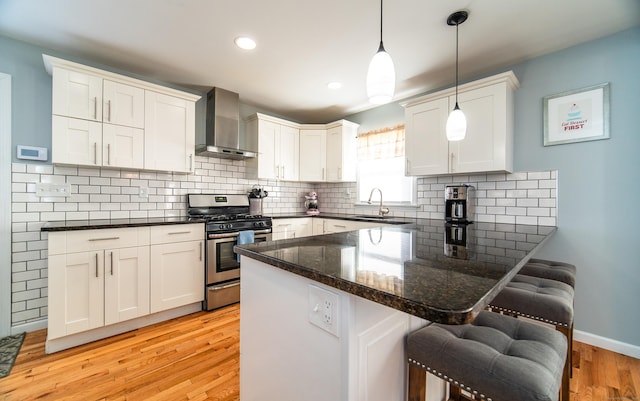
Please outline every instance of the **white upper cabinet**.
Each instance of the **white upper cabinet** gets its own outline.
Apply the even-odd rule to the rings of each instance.
[[[327,129],[300,129],[300,181],[323,181],[326,179],[327,135]]]
[[[501,171],[513,171],[513,146],[514,124],[513,93],[520,85],[512,71],[463,85],[459,87],[458,102],[467,119],[467,133],[462,141],[449,142],[446,138],[445,126],[449,114],[455,104],[455,88],[431,94],[415,99],[403,105],[405,110],[406,141],[405,145],[406,159],[406,175],[428,175]]]
[[[257,147],[258,157],[247,160],[247,166],[250,175],[256,178],[295,181],[299,181],[299,151],[300,135],[298,126],[287,121],[257,113],[247,120],[247,131],[248,141],[253,144],[253,148]]]
[[[358,124],[343,120],[328,124],[299,124],[257,113],[247,119],[247,134],[250,149],[257,149],[258,157],[247,161],[248,174],[255,178],[310,182],[335,182],[356,180],[357,153],[357,132]]]
[[[144,168],[152,170],[163,170],[186,173],[191,173],[194,169],[195,131],[195,103],[187,100],[164,94],[149,91],[145,91],[145,125],[144,148]]]
[[[144,128],[145,106],[145,94],[143,89],[136,87],[108,80],[104,80],[103,85],[103,122],[106,123],[120,125],[137,128]]]
[[[193,173],[195,142],[195,102],[201,97],[191,94],[49,56],[43,54],[44,66],[53,77],[52,98],[52,163],[61,164],[169,171],[184,173]]]
[[[65,116],[87,120],[97,121],[102,122],[102,101],[103,79],[99,76],[58,67],[54,67],[52,75],[52,112],[54,115]]]
[[[356,182],[357,153],[357,130],[359,125],[345,120],[341,120],[334,123],[328,124],[326,148],[326,174],[325,181],[332,182]]]

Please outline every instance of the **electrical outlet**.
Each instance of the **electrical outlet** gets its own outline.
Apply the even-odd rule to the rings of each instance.
[[[338,317],[339,296],[338,294],[321,288],[314,285],[309,285],[309,322],[338,337],[339,322]]]
[[[139,196],[142,198],[148,198],[149,194],[149,192],[148,187],[141,186],[140,188],[139,186]]]

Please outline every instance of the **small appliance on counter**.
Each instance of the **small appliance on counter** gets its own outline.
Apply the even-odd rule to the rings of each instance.
[[[305,199],[306,199],[304,203],[305,208],[307,208],[306,213],[309,215],[318,215],[319,213],[318,206],[317,193],[312,191],[307,194],[309,195],[305,195]]]
[[[466,239],[471,235],[470,230],[472,230],[472,225],[464,223],[455,223],[447,222],[445,225],[445,237],[444,254],[448,257],[458,259],[469,259],[471,255],[471,249]]]
[[[268,192],[258,185],[254,185],[248,195],[249,201],[249,215],[255,216],[259,216],[263,215],[263,198],[268,197]]]
[[[449,222],[468,223],[472,223],[474,218],[474,213],[475,209],[474,204],[474,192],[475,188],[473,186],[466,184],[460,184],[458,185],[447,185],[445,188],[445,220]]]

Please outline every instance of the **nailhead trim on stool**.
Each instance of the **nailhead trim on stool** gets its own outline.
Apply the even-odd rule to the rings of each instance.
[[[455,325],[434,324],[415,331],[407,336],[407,356],[409,364],[409,400],[419,400],[426,391],[426,376],[417,372],[429,372],[457,387],[469,392],[480,399],[490,401],[557,401],[561,384],[568,387],[568,379],[563,368],[565,362],[567,343],[565,336],[549,328],[511,317],[482,311],[471,324]]]

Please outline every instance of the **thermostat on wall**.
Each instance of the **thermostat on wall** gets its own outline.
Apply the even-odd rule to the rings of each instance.
[[[18,145],[17,148],[17,153],[16,157],[19,159],[33,160],[46,161],[48,152],[47,148],[37,147]]]

